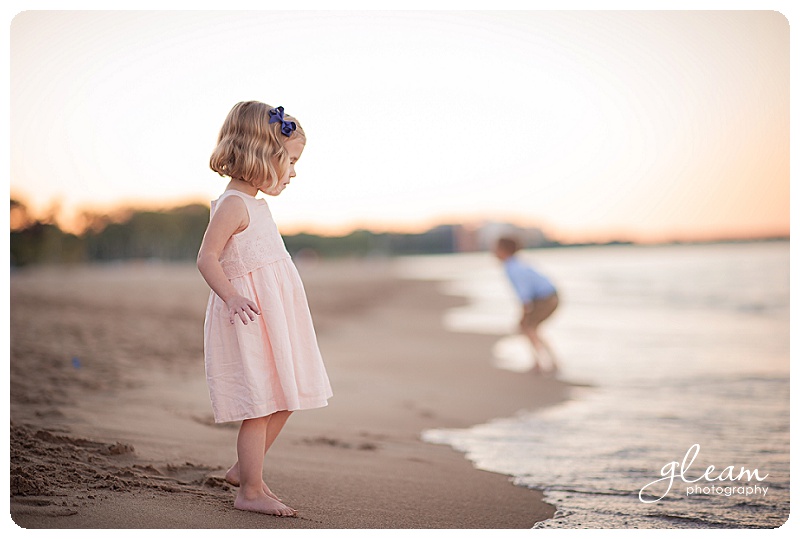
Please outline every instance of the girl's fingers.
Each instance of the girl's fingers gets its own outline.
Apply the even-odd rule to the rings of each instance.
[[[238,315],[242,322],[247,325],[248,321],[248,317],[250,321],[256,321],[256,316],[261,314],[260,311],[255,303],[248,301],[244,307],[238,308],[232,308],[230,311],[230,315],[229,319],[231,324],[235,323],[236,316]]]
[[[255,315],[252,308],[248,305],[243,307],[240,315],[244,323],[247,324],[247,317],[251,321],[255,321]]]
[[[236,315],[238,315],[242,322],[247,326],[249,317],[249,321],[255,321],[256,315],[249,310],[242,309],[242,311],[238,312],[234,312],[231,318],[231,323],[234,323]]]
[[[247,322],[247,321],[243,311],[242,312],[238,312],[237,310],[232,309],[230,312],[230,317],[229,319],[231,324],[234,324],[237,316],[238,315],[239,317],[246,326]]]
[[[246,308],[247,310],[248,308],[248,313],[251,318],[251,320],[255,320],[255,315],[261,315],[260,310],[257,305],[253,302],[252,301],[248,301]]]

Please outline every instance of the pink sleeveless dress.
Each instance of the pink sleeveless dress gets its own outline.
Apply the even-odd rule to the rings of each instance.
[[[247,228],[231,237],[221,253],[220,262],[224,272],[237,291],[257,304],[262,314],[246,325],[237,316],[235,324],[230,323],[227,306],[215,292],[211,291],[206,310],[204,329],[205,368],[215,422],[221,423],[265,416],[277,411],[308,409],[326,406],[332,391],[318,346],[303,284],[279,233],[266,201],[238,191],[227,190],[215,201],[211,201],[211,216],[222,199],[237,195],[246,205],[250,220]]]

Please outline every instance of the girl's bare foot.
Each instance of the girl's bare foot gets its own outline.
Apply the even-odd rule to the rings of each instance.
[[[225,477],[226,482],[236,487],[240,486],[240,479],[239,474],[238,461],[226,472]],[[269,488],[266,483],[262,481],[262,487],[265,494],[276,501],[281,502],[282,500],[275,495]]]
[[[239,510],[250,511],[283,517],[293,517],[297,515],[297,511],[290,507],[268,496],[262,491],[257,492],[254,496],[249,496],[241,488],[234,502],[234,507]]]

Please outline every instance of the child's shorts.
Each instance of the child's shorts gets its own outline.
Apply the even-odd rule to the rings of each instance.
[[[525,305],[525,313],[520,324],[522,328],[535,328],[550,316],[551,316],[558,306],[559,302],[558,294],[555,292],[549,296],[535,300]]]

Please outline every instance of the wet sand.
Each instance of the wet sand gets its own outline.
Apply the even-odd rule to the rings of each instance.
[[[208,290],[193,264],[157,264],[135,263],[12,271],[10,283],[10,442],[11,527],[40,528],[526,528],[554,513],[538,491],[513,486],[506,476],[475,470],[461,453],[419,440],[423,429],[467,426],[558,402],[568,397],[569,387],[555,380],[497,370],[490,365],[491,336],[448,333],[441,325],[443,311],[464,301],[438,293],[436,283],[398,279],[388,261],[299,262],[334,394],[327,408],[294,412],[266,459],[265,477],[273,491],[300,512],[298,518],[281,518],[234,510],[235,489],[221,479],[235,459],[236,423],[214,425],[203,370],[202,325]]]

